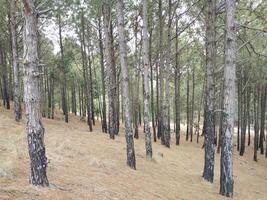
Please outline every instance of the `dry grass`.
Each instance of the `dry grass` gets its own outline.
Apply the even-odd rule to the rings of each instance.
[[[13,112],[0,109],[0,200],[14,199],[55,200],[79,199],[100,200],[160,200],[189,199],[199,200],[226,199],[218,194],[219,188],[219,155],[216,153],[215,180],[214,184],[209,184],[201,179],[204,154],[200,144],[185,142],[185,138],[181,137],[181,144],[178,148],[173,143],[170,150],[157,143],[153,143],[153,161],[146,161],[143,137],[135,141],[137,167],[136,171],[130,169],[126,166],[125,157],[125,139],[122,132],[114,141],[109,140],[108,135],[101,133],[99,124],[94,128],[94,132],[90,133],[85,123],[74,117],[70,116],[70,123],[66,124],[58,118],[54,120],[44,119],[46,148],[49,161],[48,176],[50,183],[50,188],[41,188],[30,186],[28,182],[29,164],[24,121],[20,123],[13,122]],[[252,161],[252,147],[248,147],[244,157],[239,157],[235,151],[234,158],[234,170],[235,188],[234,199],[259,200],[267,199],[266,191],[267,179],[267,160],[261,154],[257,163]]]

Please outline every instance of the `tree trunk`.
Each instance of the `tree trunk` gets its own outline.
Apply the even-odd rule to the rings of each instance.
[[[24,74],[24,97],[26,110],[27,128],[26,126],[27,133],[30,162],[31,173],[30,178],[30,183],[34,185],[47,186],[49,185],[48,180],[46,174],[47,163],[47,159],[45,154],[44,139],[44,129],[41,120],[41,92],[39,86],[41,76],[38,65],[39,64],[37,46],[38,46],[37,31],[37,22],[38,24],[37,16],[38,12],[35,11],[35,0],[23,0],[24,8],[24,17],[25,21],[24,30]]]
[[[251,98],[250,95],[251,97],[250,90],[250,86],[248,86],[247,91],[247,117],[248,133],[248,146],[250,146],[251,141],[250,126],[251,122],[250,111],[250,102]]]
[[[15,0],[11,0],[10,3],[10,28],[11,32],[12,48],[12,62],[13,66],[14,86],[14,106],[15,116],[15,120],[18,121],[21,119],[21,99],[20,94],[21,96],[20,87],[19,68],[18,61],[17,46],[16,27],[16,2]]]
[[[225,50],[225,57],[224,80],[224,98],[223,121],[222,140],[221,155],[220,178],[220,194],[229,197],[233,197],[233,143],[234,126],[235,106],[235,75],[236,65],[235,67],[236,59],[236,33],[235,16],[236,4],[235,0],[226,0],[226,27]]]
[[[156,133],[155,114],[154,101],[154,96],[153,79],[153,72],[152,55],[152,45],[153,39],[152,41],[153,29],[153,16],[151,15],[152,16],[150,21],[151,25],[149,26],[151,26],[149,34],[150,35],[149,40],[149,56],[150,72],[150,79],[151,95],[151,112],[152,120],[153,136],[154,142],[158,141],[157,140]]]
[[[108,97],[108,112],[109,124],[108,129],[110,136],[111,139],[115,139],[115,135],[117,134],[117,117],[116,113],[117,111],[116,106],[117,108],[116,81],[116,73],[115,64],[114,60],[113,55],[114,50],[112,42],[112,34],[111,30],[112,22],[111,16],[110,3],[108,0],[104,0],[103,3],[104,28],[104,36],[105,34],[104,40],[105,48],[104,48],[107,67],[107,75]]]
[[[68,110],[67,93],[67,88],[66,71],[64,61],[64,55],[62,39],[62,27],[61,16],[62,15],[58,14],[59,35],[60,47],[61,62],[60,65],[61,73],[63,77],[62,90],[62,103],[63,113],[65,117],[65,122],[68,123]]]
[[[242,82],[241,78],[238,78],[238,84],[237,82],[238,88],[237,87],[238,91],[238,109],[237,107],[238,111],[237,127],[237,151],[241,150],[240,149],[240,129],[241,113],[241,80]]]
[[[176,145],[179,145],[180,143],[180,106],[181,108],[180,101],[180,58],[179,45],[178,28],[178,20],[180,19],[177,19],[176,22],[176,44],[175,49],[176,47],[175,62],[175,116],[176,122],[175,120],[176,127],[175,131],[176,135]]]
[[[245,152],[245,148],[246,130],[246,124],[247,120],[246,109],[246,83],[245,70],[243,66],[242,65],[241,74],[242,81],[241,94],[241,127],[241,135],[240,151],[239,153],[242,157]]]
[[[171,34],[172,26],[171,28],[172,22],[172,2],[173,1],[169,0],[168,10],[168,26],[167,35],[168,33],[167,42],[167,47],[166,62],[166,66],[164,75],[165,83],[165,94],[163,102],[164,102],[163,111],[163,135],[162,135],[164,138],[164,145],[169,148],[170,148],[170,124],[169,126],[170,118],[169,112],[170,108],[170,104],[169,100],[170,96],[170,86],[169,81],[170,83],[171,65]]]
[[[164,103],[163,105],[164,92],[163,87],[164,89],[163,71],[164,65],[163,46],[163,25],[162,6],[162,0],[159,0],[159,102],[158,127],[158,138],[161,138],[161,144],[165,145],[165,139],[163,136],[163,114],[164,108],[163,110]]]
[[[147,15],[148,11],[147,4],[147,0],[143,0],[143,35],[142,33],[143,39],[143,55],[144,75],[144,125],[145,139],[146,157],[149,159],[153,158],[152,157],[152,146],[151,142],[150,123],[150,117],[149,102],[150,98],[149,83],[149,50],[148,31],[148,17]]]
[[[195,69],[193,66],[192,79],[192,93],[191,106],[191,110],[190,125],[190,141],[191,143],[193,139],[193,135],[194,119],[194,99],[195,93],[194,95],[195,89]]]
[[[190,90],[190,82],[189,73],[189,69],[187,69],[187,79],[186,98],[187,99],[186,102],[186,114],[187,118],[186,123],[187,123],[186,134],[186,141],[188,141],[189,137],[189,130],[190,122],[189,124],[190,118],[190,94],[189,96],[190,92],[189,94]]]
[[[216,0],[208,0],[208,4],[207,27],[206,32],[207,37],[206,42],[206,93],[205,104],[206,110],[204,118],[205,124],[205,161],[203,174],[203,178],[209,182],[213,182],[214,176],[214,140],[215,136],[214,123],[214,98],[215,94],[214,89],[214,72],[216,65],[216,32],[215,28],[216,20]]]
[[[260,140],[259,145],[261,155],[262,154],[264,154],[264,142],[265,132],[264,134],[265,126],[265,113],[266,107],[267,91],[267,84],[263,84],[265,85],[262,85],[261,90],[261,109],[260,114],[261,112],[260,123]]]
[[[124,106],[125,126],[125,133],[127,148],[127,162],[128,166],[134,169],[136,169],[135,153],[134,148],[134,144],[132,127],[132,123],[130,107],[129,86],[129,80],[127,60],[125,33],[124,26],[123,2],[123,0],[118,0],[117,3],[117,14],[118,26],[119,38],[120,54],[120,58],[122,74],[122,93]]]
[[[254,153],[253,160],[256,161],[257,161],[258,142],[259,132],[259,115],[260,111],[259,113],[260,102],[259,89],[258,85],[255,86],[254,103],[253,101],[254,107]]]
[[[9,92],[8,74],[7,67],[5,59],[5,54],[3,46],[5,44],[0,43],[0,65],[2,65],[2,86],[3,100],[3,104],[6,109],[10,109],[10,97]]]
[[[84,102],[84,110],[83,114],[85,117],[85,107],[88,107],[87,108],[87,123],[89,127],[89,131],[91,131],[93,130],[92,125],[91,102],[91,86],[89,78],[89,75],[86,56],[85,38],[85,34],[84,19],[84,13],[82,9],[81,22],[81,34],[80,38],[81,42],[81,48],[82,60],[83,76],[85,85],[84,86],[84,93],[86,97],[86,106]]]
[[[103,103],[102,108],[102,118],[103,116],[102,123],[102,132],[108,133],[107,132],[107,128],[106,111],[106,94],[105,75],[104,56],[103,49],[102,32],[101,21],[101,17],[99,17],[98,26],[99,24],[99,45],[100,51],[101,73],[102,91],[102,99]]]

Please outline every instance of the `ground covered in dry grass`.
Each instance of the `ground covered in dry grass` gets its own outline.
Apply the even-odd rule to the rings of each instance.
[[[90,133],[85,123],[80,121],[78,117],[71,116],[69,124],[65,124],[61,119],[50,120],[44,118],[46,151],[49,162],[48,168],[49,188],[38,188],[28,184],[29,165],[24,120],[19,123],[14,122],[12,112],[0,109],[0,200],[7,200],[12,199],[55,200],[81,199],[96,200],[175,200],[179,199],[188,200],[200,200],[227,199],[218,195],[219,187],[219,155],[216,153],[215,180],[214,184],[207,183],[201,179],[204,154],[200,144],[186,142],[183,136],[179,148],[172,143],[171,150],[161,146],[159,142],[153,144],[153,161],[146,161],[143,137],[135,141],[137,167],[136,171],[130,169],[126,166],[125,157],[125,140],[123,132],[113,141],[109,140],[108,135],[101,133],[99,124],[94,128],[94,132]],[[235,186],[234,199],[247,200],[260,200],[267,199],[266,189],[267,183],[267,159],[260,155],[257,163],[252,161],[252,147],[248,147],[244,157],[239,157],[235,151],[234,158],[234,172]]]

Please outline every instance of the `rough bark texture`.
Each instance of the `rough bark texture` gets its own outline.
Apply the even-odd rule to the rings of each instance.
[[[235,64],[236,60],[236,37],[235,14],[235,7],[236,3],[235,0],[226,0],[226,27],[225,50],[225,58],[224,81],[224,106],[223,113],[222,144],[221,155],[220,178],[220,194],[229,197],[233,197],[233,183],[234,185],[233,176],[233,141],[234,127],[235,105],[235,72],[236,68]]]
[[[257,161],[258,142],[259,132],[259,108],[260,100],[258,87],[256,84],[254,94],[254,104],[253,102],[254,106],[254,151],[253,160],[256,161]]]
[[[205,119],[205,161],[203,174],[203,178],[209,182],[213,182],[214,172],[214,139],[215,135],[214,130],[214,95],[215,97],[214,88],[214,70],[216,66],[216,39],[215,24],[216,0],[209,0],[208,3],[207,25],[206,34],[206,62],[206,95],[205,100],[206,106]]]
[[[100,16],[99,18],[98,24],[99,26],[99,44],[100,52],[101,60],[100,58],[101,66],[101,72],[102,90],[102,102],[103,100],[102,109],[102,131],[106,133],[107,133],[107,128],[106,111],[106,92],[105,77],[104,60],[104,55],[103,50],[104,52],[103,46],[102,35],[101,18]]]
[[[104,35],[105,35],[104,39],[105,49],[104,47],[105,53],[106,67],[108,95],[108,120],[109,118],[108,125],[108,130],[111,139],[114,139],[116,134],[117,134],[117,117],[116,113],[117,111],[116,106],[117,108],[116,81],[116,74],[115,63],[113,57],[114,56],[112,52],[113,52],[112,33],[111,24],[112,24],[110,8],[110,3],[108,0],[104,0],[103,3],[104,28]]]
[[[10,29],[11,33],[12,49],[12,63],[13,67],[14,85],[14,104],[15,120],[18,121],[21,119],[21,107],[20,100],[21,102],[20,94],[20,86],[19,69],[18,60],[17,49],[17,45],[16,26],[16,2],[15,0],[11,0],[10,3]]]
[[[266,107],[267,91],[267,84],[263,85],[262,84],[261,91],[261,109],[260,126],[260,139],[259,146],[261,155],[262,154],[264,154],[264,146],[265,132],[264,134],[265,126],[265,113]]]
[[[49,185],[48,180],[46,175],[47,159],[45,154],[44,139],[44,129],[41,120],[41,109],[40,104],[41,92],[39,87],[40,79],[40,74],[38,66],[38,55],[37,46],[38,42],[37,35],[37,13],[34,6],[36,2],[33,0],[24,0],[24,16],[25,20],[24,33],[24,62],[24,96],[26,112],[27,125],[26,129],[27,133],[28,144],[30,160],[30,167],[31,171],[30,178],[30,183],[34,185],[47,186]]]
[[[239,156],[243,156],[244,152],[245,154],[245,149],[246,131],[246,123],[247,121],[246,116],[247,118],[246,111],[246,80],[247,82],[245,75],[244,68],[242,65],[241,74],[242,81],[241,99],[241,124],[240,126],[241,130],[240,134],[241,133],[240,150],[239,154],[241,155]]]
[[[58,17],[59,33],[60,50],[61,60],[60,65],[61,73],[63,77],[62,84],[62,105],[63,113],[65,117],[65,122],[68,123],[68,109],[67,92],[67,87],[66,72],[64,62],[64,54],[62,38],[62,27],[61,16],[60,13]]]
[[[162,6],[162,0],[159,0],[159,103],[158,122],[158,138],[161,138],[161,144],[165,145],[165,139],[166,138],[162,137],[163,133],[163,113],[164,101],[163,103],[164,93],[163,89],[164,87],[163,72],[164,66],[163,47],[163,25]]]
[[[176,135],[176,145],[179,145],[180,143],[180,58],[179,45],[178,28],[178,18],[176,21],[176,46],[175,63],[175,100],[175,120],[176,127],[175,131]]]
[[[89,127],[89,131],[92,131],[92,120],[91,99],[91,86],[89,78],[89,74],[87,65],[87,61],[86,56],[87,58],[85,43],[85,35],[84,18],[84,14],[82,10],[81,23],[81,44],[82,63],[83,69],[83,76],[85,84],[84,91],[86,97],[87,116],[87,123]],[[85,116],[85,111],[86,109],[84,109],[84,114]],[[84,106],[85,108],[85,103]]]
[[[164,77],[165,87],[165,93],[163,103],[164,103],[163,110],[163,133],[162,137],[164,137],[164,145],[169,148],[170,148],[170,124],[169,126],[170,119],[169,112],[170,108],[170,104],[169,100],[170,96],[170,86],[169,81],[170,83],[171,65],[171,39],[172,11],[172,1],[170,0],[168,2],[168,26],[167,35],[168,33],[167,40],[167,46],[166,61]]]
[[[129,86],[129,77],[128,73],[127,56],[127,52],[125,36],[124,24],[123,5],[123,0],[118,0],[117,3],[117,16],[118,24],[119,40],[120,54],[120,58],[122,74],[122,92],[123,100],[125,123],[125,133],[127,148],[127,165],[135,170],[136,168],[135,153],[134,148],[134,144],[132,127],[132,123],[130,107]]]
[[[150,115],[149,102],[150,98],[149,83],[149,50],[148,31],[148,19],[147,15],[148,11],[147,4],[147,0],[143,0],[143,49],[143,55],[144,75],[144,123],[145,139],[146,157],[149,159],[153,158],[152,157],[152,146],[151,141],[150,122]]]
[[[5,59],[5,54],[4,50],[3,45],[4,44],[0,43],[0,64],[2,67],[2,90],[3,100],[3,104],[6,109],[10,109],[10,100],[9,89],[8,74],[7,67]]]

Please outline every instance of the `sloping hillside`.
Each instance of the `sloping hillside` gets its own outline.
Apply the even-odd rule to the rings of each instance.
[[[85,123],[80,121],[77,117],[71,116],[70,123],[66,124],[59,118],[55,120],[43,119],[45,130],[45,139],[48,161],[48,176],[50,183],[50,188],[39,188],[28,185],[29,164],[24,121],[20,123],[13,122],[13,112],[0,109],[0,200],[15,199],[32,199],[37,200],[60,199],[65,200],[69,199],[110,200],[174,200],[181,199],[188,200],[226,199],[218,194],[219,188],[219,157],[216,153],[215,184],[209,184],[201,179],[204,154],[200,144],[186,142],[183,136],[181,140],[181,146],[177,147],[173,143],[170,150],[162,146],[158,142],[153,144],[153,161],[147,161],[145,157],[143,137],[135,141],[135,145],[137,161],[137,171],[132,170],[127,167],[125,161],[125,140],[123,132],[113,141],[109,140],[108,135],[101,133],[99,122],[91,134]],[[234,164],[235,191],[233,199],[254,199],[267,199],[266,191],[267,179],[267,159],[260,155],[258,164],[252,161],[252,147],[249,147],[244,157],[239,157],[235,151]]]

